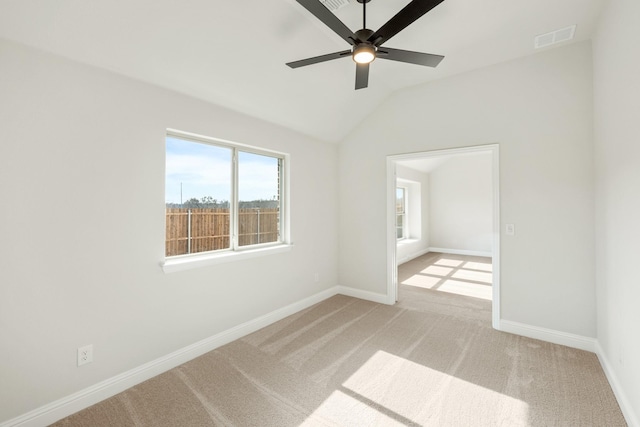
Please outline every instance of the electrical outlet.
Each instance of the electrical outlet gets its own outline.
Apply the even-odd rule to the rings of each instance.
[[[317,271],[314,275],[314,280],[317,284],[320,280],[319,274]]]
[[[77,366],[81,366],[92,362],[93,360],[93,346],[91,345],[87,345],[77,349]]]

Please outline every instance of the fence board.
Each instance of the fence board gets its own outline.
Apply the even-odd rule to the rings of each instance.
[[[217,208],[166,208],[166,231],[165,256],[171,256],[224,249],[230,248],[230,216],[229,209]],[[278,241],[279,209],[275,208],[261,208],[259,209],[241,209],[238,213],[238,246],[243,246]]]

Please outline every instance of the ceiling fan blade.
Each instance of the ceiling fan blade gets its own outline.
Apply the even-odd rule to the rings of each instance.
[[[287,63],[285,64],[291,68],[296,68],[314,64],[344,57],[348,57],[352,54],[351,50],[347,50],[328,54],[310,58],[305,59]]]
[[[295,0],[301,5],[332,30],[351,45],[354,45],[358,39],[352,31],[341,21],[325,6],[318,0]]]
[[[412,23],[445,0],[413,0],[399,12],[387,22],[377,31],[372,34],[368,39],[369,42],[373,43],[377,46],[379,46],[387,41]]]
[[[365,64],[357,64],[356,71],[356,77],[355,88],[356,90],[368,87],[369,67],[369,63]]]
[[[444,58],[445,56],[418,52],[396,49],[385,47],[380,47],[376,54],[377,58],[397,61],[432,67],[436,67]]]

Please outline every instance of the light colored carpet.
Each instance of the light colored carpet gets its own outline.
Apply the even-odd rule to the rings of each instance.
[[[404,290],[406,298],[397,306],[387,306],[344,296],[336,296],[239,340],[222,347],[58,422],[57,426],[383,426],[408,425],[444,426],[626,426],[611,389],[594,354],[496,331],[490,327],[490,301],[418,288]]]
[[[433,290],[457,295],[470,296],[480,299],[492,300],[492,262],[490,257],[455,255],[434,252],[430,252],[398,266],[398,281],[400,285],[400,302],[414,303],[412,307],[419,307],[424,303],[431,302],[422,297],[423,293],[414,288],[420,288]]]

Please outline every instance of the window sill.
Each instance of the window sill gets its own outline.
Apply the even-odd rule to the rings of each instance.
[[[183,256],[166,260],[160,264],[165,273],[170,273],[214,265],[229,262],[238,261],[290,251],[293,245],[289,244],[280,244],[278,245],[261,248],[238,251],[229,251],[218,253],[208,253]]]
[[[420,239],[406,238],[405,239],[397,240],[397,245],[400,246],[406,245],[418,242],[420,241]]]

